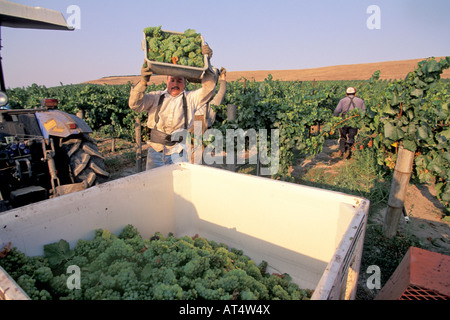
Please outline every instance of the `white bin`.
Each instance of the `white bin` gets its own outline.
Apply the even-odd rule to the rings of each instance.
[[[29,256],[43,255],[43,245],[65,239],[70,243],[72,248],[80,238],[93,239],[95,229],[103,228],[117,234],[127,224],[135,225],[144,237],[150,237],[156,232],[168,233],[173,232],[175,236],[198,235],[242,250],[258,264],[263,260],[269,262],[269,272],[288,273],[300,287],[314,290],[313,299],[354,299],[369,206],[367,199],[341,193],[315,188],[198,165],[183,163],[154,169],[109,182],[78,192],[7,211],[0,215],[0,245],[4,246],[9,242]]]

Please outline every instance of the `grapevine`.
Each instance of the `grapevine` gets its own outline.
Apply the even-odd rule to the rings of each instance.
[[[369,80],[353,81],[333,81],[311,82],[274,80],[270,74],[263,82],[250,81],[244,78],[229,82],[223,104],[211,107],[218,112],[213,128],[220,130],[225,137],[225,129],[267,129],[268,150],[270,151],[271,129],[279,129],[279,171],[272,177],[293,182],[291,173],[296,153],[303,157],[312,157],[321,151],[325,139],[338,138],[337,132],[341,126],[348,125],[359,128],[358,137],[355,147],[373,149],[379,166],[389,171],[394,169],[399,145],[416,153],[412,177],[422,183],[434,181],[438,198],[450,213],[449,154],[450,126],[449,106],[450,96],[450,81],[441,79],[439,74],[450,65],[450,56],[437,62],[434,58],[422,61],[404,80],[380,80],[380,71],[375,71]],[[87,124],[95,131],[114,132],[117,137],[133,141],[135,137],[135,120],[138,116],[142,123],[146,123],[146,115],[129,110],[128,100],[131,84],[123,85],[73,85],[48,88],[34,84],[28,88],[18,88],[7,90],[12,108],[28,108],[38,106],[41,98],[58,98],[61,110],[74,114],[80,109],[84,111]],[[355,111],[345,119],[333,116],[333,111],[348,86],[356,86],[358,96],[365,100],[366,112]],[[227,119],[227,104],[234,104],[237,108],[237,118],[231,121]],[[148,91],[164,89],[164,85],[149,85]],[[320,129],[317,133],[311,134],[311,127],[318,125]],[[187,84],[187,90],[197,89],[196,84]],[[143,140],[149,139],[143,130]]]

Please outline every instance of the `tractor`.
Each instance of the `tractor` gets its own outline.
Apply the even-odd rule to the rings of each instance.
[[[94,139],[90,137],[92,130],[80,117],[58,110],[58,100],[49,98],[41,100],[41,105],[28,109],[11,109],[8,104],[8,100],[0,56],[0,201],[0,212],[8,210],[47,199],[82,190],[106,181],[109,175],[105,169],[104,158],[100,152]],[[27,6],[3,0],[0,0],[0,27],[62,30],[73,31],[60,12],[44,8]]]

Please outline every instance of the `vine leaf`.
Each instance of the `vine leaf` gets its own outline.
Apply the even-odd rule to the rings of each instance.
[[[403,147],[408,150],[412,152],[415,152],[417,147],[415,141],[413,140],[403,140]]]
[[[65,240],[62,239],[57,242],[44,245],[44,257],[48,259],[49,264],[51,268],[59,266],[63,262],[69,259],[73,256],[73,253],[70,249],[69,243]]]

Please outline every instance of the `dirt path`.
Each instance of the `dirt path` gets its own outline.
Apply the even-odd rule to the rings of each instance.
[[[424,249],[435,252],[450,255],[450,223],[441,220],[441,210],[442,206],[435,196],[435,191],[432,186],[412,185],[410,184],[408,188],[405,203],[405,207],[409,220],[401,219],[399,229],[406,233],[410,233],[418,237],[422,244]],[[382,209],[376,218],[381,224],[384,219],[386,209]]]

